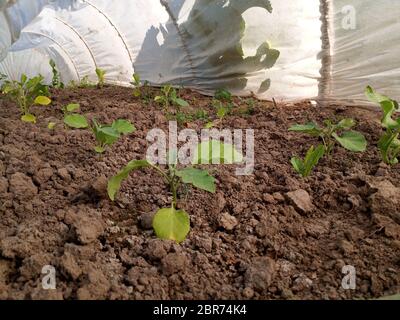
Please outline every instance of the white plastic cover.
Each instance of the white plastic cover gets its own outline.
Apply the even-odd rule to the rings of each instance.
[[[4,11],[9,31],[0,38],[17,40],[9,49],[11,57],[0,63],[0,71],[15,79],[22,72],[29,74],[43,73],[50,58],[55,60],[63,81],[80,80],[86,76],[95,81],[95,67],[106,70],[106,81],[123,85],[128,85],[134,72],[140,74],[142,79],[156,85],[169,83],[197,88],[206,93],[212,93],[215,89],[224,87],[238,94],[249,94],[253,92],[262,98],[274,97],[290,100],[317,96],[319,71],[321,64],[317,57],[320,50],[319,0],[281,2],[273,0],[271,12],[270,2],[266,0],[125,0],[33,1],[19,0]],[[26,64],[33,56],[36,63]],[[52,77],[48,67],[46,78]]]
[[[400,99],[400,0],[335,0],[330,2],[331,6],[329,18],[330,22],[330,36],[332,63],[329,98],[337,100],[346,100],[365,101],[364,92],[365,87],[369,85],[393,98]]]
[[[226,88],[241,96],[253,93],[263,99],[294,100],[317,97],[322,100],[354,100],[365,101],[363,94],[364,87],[369,84],[395,98],[400,96],[400,48],[397,44],[400,36],[400,0],[296,0],[286,1],[270,0],[84,0],[0,0],[0,72],[14,79],[22,73],[33,75],[42,73],[49,82],[52,74],[48,64],[50,58],[54,59],[65,83],[82,80],[86,76],[95,81],[95,67],[105,69],[107,82],[128,86],[134,71],[154,85],[169,83],[191,87],[210,94],[217,88]]]

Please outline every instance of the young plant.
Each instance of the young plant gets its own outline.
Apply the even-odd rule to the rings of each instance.
[[[318,137],[323,141],[323,145],[318,145],[317,148],[313,146],[309,149],[304,160],[297,157],[291,158],[291,163],[295,171],[303,177],[308,177],[313,169],[324,155],[330,156],[336,143],[338,143],[347,150],[355,152],[362,152],[366,150],[367,142],[365,138],[361,133],[349,130],[356,125],[354,119],[344,119],[335,125],[331,120],[325,120],[324,123],[325,126],[321,128],[316,124],[312,122],[302,125],[297,124],[288,129],[290,131],[299,132]]]
[[[203,109],[200,109],[196,111],[194,117],[196,118],[194,119],[201,120],[206,120],[206,122],[209,118],[208,112],[207,111]]]
[[[219,89],[215,91],[214,98],[220,101],[228,102],[232,102],[232,95],[228,90],[224,89]]]
[[[51,59],[49,62],[50,67],[51,65],[53,77],[52,78],[52,87],[55,88],[60,89],[64,88],[64,83],[62,83],[58,70],[56,67],[55,61]]]
[[[369,100],[380,105],[383,112],[383,116],[381,120],[382,127],[385,128],[385,132],[381,137],[378,143],[378,147],[381,153],[384,162],[390,165],[394,165],[400,162],[398,158],[400,154],[400,141],[399,137],[400,133],[400,117],[396,119],[393,119],[394,114],[399,110],[399,104],[398,102],[376,92],[369,85],[366,89],[366,95]]]
[[[62,109],[62,110],[64,114],[64,122],[68,127],[76,129],[84,129],[89,127],[89,124],[85,116],[84,116],[75,112],[80,109],[80,104],[69,104]]]
[[[314,168],[318,163],[320,159],[324,156],[325,151],[325,147],[321,144],[316,147],[312,146],[311,146],[306,155],[304,160],[301,159],[297,157],[293,157],[291,160],[291,163],[295,171],[299,174],[304,178],[309,176]]]
[[[30,112],[30,108],[34,105],[41,105],[45,106],[51,104],[51,100],[52,99],[48,98],[49,94],[48,87],[42,83],[44,78],[40,75],[30,79],[24,74],[21,77],[20,81],[12,80],[6,80],[2,86],[2,90],[3,94],[7,95],[10,99],[16,103],[20,109],[21,113],[21,120],[25,122],[36,123],[36,117]]]
[[[95,68],[97,69],[95,70],[98,80],[97,86],[100,88],[102,88],[103,87],[105,83],[105,79],[106,71],[99,68]]]
[[[160,104],[164,107],[164,109],[168,111],[170,106],[183,107],[188,107],[189,105],[187,101],[178,97],[176,89],[171,86],[172,85],[165,85],[165,86],[161,88],[161,95],[155,97],[154,101]]]
[[[190,216],[182,209],[177,209],[178,191],[181,186],[190,184],[197,188],[214,194],[216,189],[215,179],[206,170],[198,169],[193,166],[206,162],[211,163],[213,158],[212,149],[219,148],[220,156],[224,163],[232,163],[242,161],[242,155],[238,153],[232,145],[224,144],[215,140],[209,142],[199,144],[193,158],[192,167],[180,168],[174,164],[170,164],[164,169],[146,160],[135,160],[131,161],[115,176],[110,179],[108,183],[108,194],[111,200],[114,201],[123,181],[128,178],[130,172],[140,169],[151,168],[162,177],[169,186],[172,197],[171,207],[166,208],[162,208],[158,210],[153,219],[153,228],[158,238],[169,240],[173,240],[179,243],[184,241],[190,230]]]
[[[140,88],[141,84],[140,75],[136,73],[134,73],[133,76],[133,81],[131,83],[134,87],[133,94],[135,97],[139,97],[141,96],[141,92]]]
[[[312,121],[304,125],[297,124],[289,128],[289,131],[305,133],[312,136],[321,138],[325,149],[325,153],[329,156],[332,152],[336,143],[338,143],[344,148],[350,151],[357,152],[362,152],[366,150],[367,142],[363,134],[356,131],[349,130],[354,127],[356,123],[353,119],[344,119],[335,125],[331,120],[324,120],[324,127],[320,127]]]
[[[96,119],[93,119],[93,127],[91,128],[95,136],[97,144],[94,149],[97,153],[101,153],[105,152],[107,146],[114,144],[122,135],[129,134],[135,131],[137,129],[128,121],[123,119],[119,119],[115,121],[110,125],[102,125],[97,123]]]

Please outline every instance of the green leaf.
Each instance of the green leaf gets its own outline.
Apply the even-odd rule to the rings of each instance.
[[[34,104],[43,105],[41,106],[46,106],[50,104],[51,103],[51,99],[45,96],[39,96],[35,98],[34,103]]]
[[[194,168],[186,168],[178,171],[177,170],[176,175],[181,178],[184,183],[191,184],[200,189],[213,193],[216,191],[215,178],[210,175],[207,171]]]
[[[69,112],[73,112],[77,111],[80,107],[80,104],[68,104],[65,108],[66,111]]]
[[[22,116],[21,119],[23,122],[32,123],[36,123],[36,117],[34,115],[30,114],[26,114]]]
[[[298,124],[294,125],[289,128],[289,131],[296,132],[300,132],[314,136],[318,136],[321,132],[321,130],[318,126],[318,125],[312,122],[310,122],[304,125]]]
[[[48,127],[49,130],[53,130],[55,128],[56,124],[55,122],[49,122],[47,127]]]
[[[220,119],[226,116],[228,112],[228,110],[224,107],[220,107],[219,109],[218,107],[217,114],[217,115]]]
[[[118,174],[111,178],[108,182],[108,186],[107,188],[108,194],[111,200],[114,201],[116,193],[119,191],[122,181],[126,179],[131,171],[143,168],[149,167],[150,163],[146,160],[133,160],[128,163]]]
[[[306,177],[310,175],[313,169],[318,163],[325,153],[325,147],[322,145],[318,145],[315,149],[314,146],[311,146],[307,153],[305,158],[304,161],[304,171],[303,176]]]
[[[96,139],[99,143],[107,145],[111,145],[115,142],[120,138],[120,133],[115,129],[110,126],[102,126],[98,127],[95,133]]]
[[[205,127],[206,129],[210,129],[214,127],[216,125],[212,122],[207,122],[209,123],[206,123]]]
[[[382,101],[380,104],[383,111],[384,115],[381,121],[383,126],[383,127],[387,128],[392,129],[400,128],[400,123],[391,118],[397,110],[396,106],[394,102],[395,101]]]
[[[79,114],[71,114],[64,117],[64,123],[68,126],[72,128],[81,129],[87,128],[89,125],[86,118],[83,116]]]
[[[134,83],[135,85],[139,85],[140,83],[140,75],[136,73],[134,73],[133,76]]]
[[[375,91],[374,90],[371,86],[367,86],[365,92],[367,98],[372,102],[379,103],[379,104],[384,101],[389,101],[392,100],[388,97],[380,94]]]
[[[218,89],[215,93],[214,97],[218,100],[229,101],[229,103],[232,99],[232,95],[228,90],[224,89]]]
[[[155,102],[160,103],[164,103],[165,99],[164,97],[160,96],[156,96],[154,99]]]
[[[95,146],[94,149],[95,152],[100,154],[105,152],[105,148],[100,146]]]
[[[400,151],[400,140],[398,140],[399,133],[394,133],[390,131],[388,131],[381,137],[378,143],[378,147],[381,153],[384,162],[388,164],[393,165],[397,164],[398,162],[397,156],[399,155]]]
[[[354,131],[347,131],[349,132],[344,132],[340,137],[337,133],[333,133],[332,136],[346,149],[350,151],[357,152],[361,152],[365,151],[367,146],[367,142],[365,138],[361,133]]]
[[[135,88],[133,91],[133,96],[136,97],[140,97],[141,96],[141,92],[139,88]]]
[[[175,100],[174,98],[174,102],[178,105],[182,107],[188,107],[189,105],[190,104],[186,101],[180,98],[176,98]]]
[[[159,210],[155,215],[153,219],[153,227],[156,234],[158,238],[166,240],[172,240],[178,243],[184,241],[186,237],[190,230],[190,218],[188,214],[182,210],[177,210],[173,208],[164,208]]]
[[[243,155],[235,149],[234,145],[222,143],[221,141],[215,140],[211,140],[209,141],[200,143],[195,150],[192,162],[192,164],[210,164],[215,163],[228,164],[241,163],[243,160]]]
[[[318,145],[316,149],[314,146],[311,146],[306,155],[304,161],[303,161],[299,158],[295,157],[291,159],[291,161],[292,165],[296,172],[300,174],[303,177],[308,177],[311,173],[313,169],[324,155],[325,151],[325,147],[323,145]]]
[[[356,122],[352,119],[350,118],[349,118],[341,120],[336,126],[336,130],[337,129],[341,130],[350,129],[355,126]]]
[[[376,92],[368,85],[365,92],[368,99],[372,102],[379,103],[381,106],[384,115],[381,121],[383,126],[383,127],[391,129],[400,128],[400,122],[391,118],[394,114],[399,108],[399,104],[395,101],[386,96],[380,94]]]
[[[298,157],[294,157],[291,159],[291,163],[294,169],[298,174],[303,175],[304,171],[304,165],[303,161],[299,158]]]
[[[28,79],[26,75],[24,74],[22,74],[21,77],[21,83],[24,84],[27,80]]]
[[[119,120],[114,121],[111,127],[121,134],[128,134],[134,132],[136,129],[129,121],[121,119],[117,119]]]

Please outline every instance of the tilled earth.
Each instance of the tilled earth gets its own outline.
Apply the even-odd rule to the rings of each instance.
[[[222,123],[225,129],[255,129],[255,172],[249,176],[236,176],[233,166],[215,166],[209,168],[217,180],[217,193],[211,194],[193,189],[183,190],[179,205],[190,214],[192,229],[186,241],[180,245],[156,239],[151,227],[152,214],[158,209],[169,205],[171,198],[165,183],[150,171],[135,171],[124,184],[116,202],[112,203],[105,194],[106,181],[131,159],[143,159],[149,144],[146,139],[147,132],[155,127],[168,130],[168,120],[159,106],[134,98],[131,89],[112,87],[103,88],[69,89],[53,92],[53,106],[33,108],[39,120],[36,125],[21,123],[17,107],[0,96],[0,299],[353,299],[376,298],[400,292],[400,164],[391,168],[381,163],[376,144],[380,134],[379,113],[362,108],[339,106],[318,108],[307,102],[295,105],[287,105],[256,101],[253,112],[247,112],[245,100],[237,99],[238,109]],[[288,159],[295,154],[304,154],[316,139],[286,131],[291,124],[312,120],[320,122],[327,118],[339,119],[352,116],[359,122],[357,129],[365,134],[370,143],[367,153],[355,154],[336,147],[332,159],[324,159],[309,179],[301,179],[293,171]],[[93,152],[94,139],[90,131],[64,129],[61,107],[71,102],[80,103],[82,112],[104,124],[121,117],[135,123],[137,132],[123,138],[100,156]],[[191,104],[191,110],[202,108],[215,115],[209,98],[186,90],[183,95]],[[51,264],[56,270],[56,290],[42,290],[42,267]],[[356,290],[342,289],[342,269],[346,264],[356,268]],[[204,127],[205,121],[196,119],[185,126],[199,130]],[[57,122],[55,130],[46,128],[49,121]]]

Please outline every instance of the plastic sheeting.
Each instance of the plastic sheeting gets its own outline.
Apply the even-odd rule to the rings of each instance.
[[[283,1],[271,0],[63,0],[20,0],[10,1],[0,0],[0,60],[0,72],[17,79],[22,72],[31,75],[42,73],[49,82],[52,75],[47,61],[54,59],[65,83],[71,80],[80,81],[86,76],[95,81],[95,67],[105,69],[108,83],[128,85],[134,72],[154,85],[169,83],[191,87],[208,94],[219,88],[225,88],[239,95],[255,94],[262,99],[298,100],[308,98],[346,101],[350,100],[365,101],[362,93],[367,83],[393,97],[399,97],[400,49],[396,44],[400,34],[400,2],[396,0],[382,0],[378,2],[370,0],[299,0]]]
[[[352,100],[359,102],[365,102],[364,90],[367,85],[372,85],[375,89],[388,95],[393,98],[400,99],[400,1],[396,0],[335,0],[330,2],[329,22],[331,51],[331,75],[329,91],[326,97],[337,100]]]

